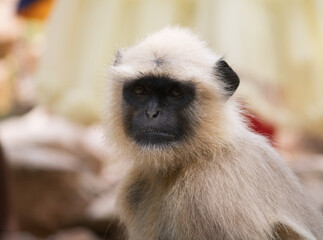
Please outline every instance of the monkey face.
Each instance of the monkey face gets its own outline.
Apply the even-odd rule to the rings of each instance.
[[[239,78],[227,63],[207,48],[203,42],[186,30],[167,29],[150,37],[133,47],[118,52],[109,72],[109,84],[108,101],[109,110],[106,116],[107,132],[111,138],[111,143],[116,149],[120,149],[121,154],[129,153],[131,158],[136,153],[139,159],[155,159],[180,152],[188,153],[192,151],[196,152],[200,148],[209,143],[208,139],[217,138],[219,142],[226,137],[222,126],[226,126],[227,116],[226,102],[232,95],[239,85]]]
[[[190,134],[192,130],[191,122],[186,112],[194,100],[196,94],[194,84],[189,82],[177,81],[166,76],[148,76],[126,82],[123,86],[123,123],[126,134],[138,144],[143,146],[152,145],[168,145],[182,140]]]

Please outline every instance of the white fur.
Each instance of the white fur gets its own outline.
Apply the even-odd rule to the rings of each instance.
[[[122,158],[130,159],[131,169],[121,185],[118,204],[122,221],[126,224],[131,240],[151,240],[160,239],[193,240],[219,239],[232,240],[241,239],[246,240],[279,239],[272,230],[276,229],[282,239],[323,239],[322,217],[312,206],[311,202],[303,191],[294,175],[287,167],[277,152],[268,144],[266,139],[254,133],[247,128],[234,99],[224,100],[225,89],[214,73],[214,65],[220,58],[207,48],[201,40],[187,29],[175,28],[167,28],[150,36],[132,48],[121,51],[120,58],[110,71],[107,119],[107,135],[112,145]],[[166,147],[140,147],[127,137],[122,127],[122,86],[125,81],[129,81],[147,73],[157,75],[167,74],[180,81],[193,81],[196,85],[197,97],[192,107],[187,110],[188,115],[197,121],[196,134],[186,141]],[[134,194],[140,200],[132,202],[129,198],[129,194]],[[157,59],[162,64],[156,64]]]

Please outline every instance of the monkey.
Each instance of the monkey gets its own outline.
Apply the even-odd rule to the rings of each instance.
[[[305,240],[323,239],[323,222],[322,217],[305,192],[294,174],[287,166],[283,159],[264,136],[259,135],[250,129],[242,115],[237,98],[233,96],[240,84],[240,78],[224,59],[215,54],[200,37],[187,28],[175,27],[168,27],[149,36],[132,47],[119,50],[115,61],[109,69],[107,88],[107,104],[105,117],[107,142],[119,158],[125,159],[130,167],[120,185],[117,200],[117,208],[121,221],[126,227],[129,240],[255,240],[270,239]]]

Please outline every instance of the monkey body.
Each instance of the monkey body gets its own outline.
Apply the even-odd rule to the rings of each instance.
[[[168,28],[149,37],[134,47],[117,54],[116,60],[111,68],[108,97],[107,133],[109,144],[121,158],[130,160],[131,167],[120,187],[118,198],[118,207],[121,219],[125,224],[130,240],[245,240],[272,239],[305,240],[323,239],[322,217],[314,208],[294,175],[287,167],[279,155],[264,138],[251,131],[247,126],[233,95],[239,84],[239,78],[225,61],[206,48],[205,44],[188,30],[176,28]]]
[[[251,133],[248,139],[240,139],[240,147],[228,146],[221,154],[215,153],[202,161],[198,159],[192,160],[190,164],[168,172],[151,173],[151,169],[135,168],[131,170],[120,191],[120,201],[122,212],[122,218],[128,227],[130,236],[135,236],[132,240],[147,239],[167,240],[172,239],[197,239],[204,240],[219,239],[223,240],[240,239],[278,239],[278,233],[282,239],[321,239],[322,229],[316,227],[315,220],[310,221],[315,213],[314,208],[309,214],[308,209],[312,209],[302,191],[295,178],[284,164],[274,149],[267,145],[256,146],[264,140],[261,136],[257,136]],[[307,238],[302,237],[295,232],[305,226],[309,229],[303,233]],[[284,238],[284,227],[288,233],[288,238]],[[311,231],[317,234],[315,238]],[[235,153],[231,149],[236,149]]]

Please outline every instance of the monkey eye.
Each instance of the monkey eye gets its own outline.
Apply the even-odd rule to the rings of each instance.
[[[178,87],[174,87],[170,89],[168,93],[169,96],[174,97],[181,97],[183,95],[183,91],[179,88]]]
[[[145,89],[146,88],[140,85],[136,85],[133,89],[134,93],[137,95],[145,95],[147,94],[147,90]]]

